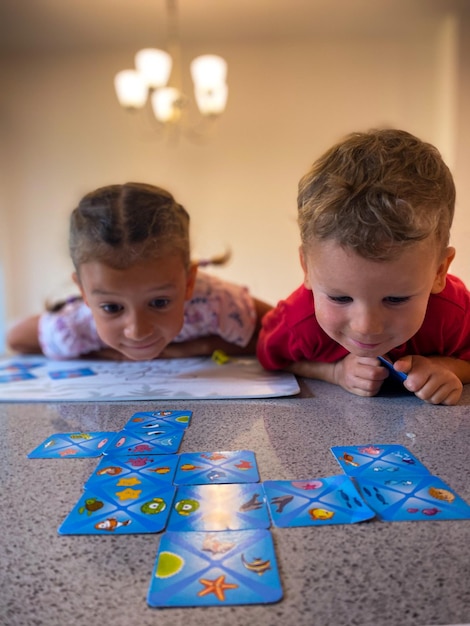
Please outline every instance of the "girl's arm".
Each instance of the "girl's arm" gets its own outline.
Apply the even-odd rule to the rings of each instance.
[[[253,334],[249,342],[246,346],[239,346],[233,343],[228,342],[217,335],[212,335],[182,342],[175,342],[168,345],[161,354],[159,358],[180,358],[196,356],[206,356],[210,355],[216,350],[221,350],[230,356],[254,355],[256,351],[256,345],[261,325],[261,321],[263,317],[273,306],[257,299],[253,299],[257,318]]]
[[[38,331],[39,315],[34,315],[23,320],[15,324],[7,333],[6,341],[8,346],[12,351],[27,354],[41,354],[42,352],[39,342]]]

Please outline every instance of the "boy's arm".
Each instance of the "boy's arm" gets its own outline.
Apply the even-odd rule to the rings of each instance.
[[[9,349],[15,352],[26,354],[41,354],[42,352],[39,342],[38,333],[39,315],[34,315],[19,322],[12,326],[7,333],[6,342]]]
[[[350,392],[362,396],[373,396],[377,394],[388,375],[387,371],[376,358],[358,357],[349,353],[346,357],[332,363],[318,362],[304,360],[292,363],[284,369],[296,375],[321,380],[338,385]]]

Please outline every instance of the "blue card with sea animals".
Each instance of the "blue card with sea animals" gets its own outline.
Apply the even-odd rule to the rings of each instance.
[[[225,606],[237,604],[261,604],[278,602],[282,597],[282,590],[271,532],[263,529],[211,533],[203,532],[166,532],[161,539],[152,575],[147,597],[148,604],[153,607],[202,606]]]
[[[354,477],[358,476],[383,474],[387,476],[412,473],[417,474],[430,474],[429,470],[404,446],[396,444],[365,444],[367,445],[349,446],[335,446],[331,448],[331,451],[345,473]]]
[[[380,474],[374,475],[359,475],[355,480],[364,499],[371,508],[377,513],[377,517],[383,521],[410,521],[464,519],[470,519],[470,507],[461,497],[439,478],[430,474],[400,474],[399,476]]]
[[[149,429],[158,428],[163,424],[169,424],[175,427],[187,428],[190,423],[192,415],[192,411],[173,410],[155,410],[157,411],[142,412],[138,412],[132,415],[132,416],[126,424],[124,429],[129,430],[142,430],[144,431]]]
[[[95,485],[107,489],[109,485],[113,486],[118,480],[124,479],[133,478],[150,480],[156,483],[162,482],[172,484],[173,479],[179,457],[176,455],[130,455],[128,456],[104,457],[97,466],[92,474],[86,482],[84,488],[91,488]]]
[[[169,423],[158,427],[145,430],[122,430],[118,433],[112,445],[107,448],[106,455],[112,456],[131,455],[141,454],[144,455],[173,454],[177,452],[179,448],[185,432],[184,428],[174,428]]]
[[[72,433],[58,433],[50,436],[36,448],[28,454],[28,458],[71,458],[98,457],[104,454],[104,453],[116,438],[116,432],[76,432]]]
[[[181,453],[174,481],[176,485],[234,483],[259,482],[259,475],[254,451],[246,450],[236,451]]]
[[[168,529],[175,531],[211,531],[238,530],[254,528],[267,528],[271,525],[263,488],[260,483],[245,483],[243,484],[187,485],[178,487],[168,524]]]
[[[157,482],[134,475],[129,475],[124,478],[117,477],[113,483],[102,486],[93,485],[90,489],[85,489],[75,506],[58,529],[58,534],[117,534],[156,533],[162,531],[166,525],[176,489],[173,485]]]
[[[307,526],[315,526],[361,522],[375,517],[374,511],[367,506],[356,489],[350,477],[343,475],[322,478],[292,481],[282,480],[267,481],[263,482],[270,514],[274,525],[278,527]]]

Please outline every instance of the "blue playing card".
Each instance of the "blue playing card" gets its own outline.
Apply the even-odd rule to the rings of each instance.
[[[157,428],[163,424],[169,424],[174,427],[188,428],[192,415],[192,411],[156,410],[158,411],[142,412],[138,412],[133,415],[126,424],[124,428],[127,430],[143,430]]]
[[[144,431],[130,430],[123,430],[118,433],[112,445],[107,448],[106,454],[110,456],[133,455],[172,454],[177,453],[186,429],[178,428],[174,428],[169,425],[162,425],[162,426]]]
[[[274,525],[279,527],[342,524],[360,522],[373,518],[375,514],[364,502],[349,476],[340,475],[325,478],[291,481],[265,481],[264,485],[270,514]]]
[[[85,490],[72,510],[58,529],[59,534],[116,534],[151,533],[160,532],[165,528],[176,488],[172,485],[163,483],[155,483],[150,480],[130,475],[122,479],[117,478],[115,483],[104,487],[95,485],[91,488]]]
[[[429,474],[429,470],[404,446],[395,444],[366,444],[368,445],[348,446],[333,446],[331,450],[344,472],[350,476],[383,474],[389,477],[392,473],[395,477],[402,473]]]
[[[106,456],[102,459],[90,477],[85,484],[85,488],[90,488],[94,485],[100,485],[105,487],[109,484],[114,484],[115,478],[123,478],[132,475],[139,476],[157,482],[172,483],[179,457],[175,455],[132,455],[128,456],[116,456],[111,458]]]
[[[358,476],[355,480],[364,499],[377,514],[379,519],[385,521],[443,520],[456,519],[470,519],[470,506],[445,483],[439,478],[430,474],[401,474],[397,477],[383,474],[373,476],[369,474]]]
[[[77,432],[73,433],[58,433],[49,437],[35,449],[28,454],[28,458],[72,458],[95,457],[101,456],[112,444],[116,437],[116,432]]]
[[[383,366],[389,371],[390,376],[401,382],[404,382],[407,378],[407,374],[398,371],[394,369],[393,364],[387,359],[385,357],[379,356],[378,358]]]
[[[236,451],[182,453],[180,457],[174,481],[176,485],[192,484],[248,483],[260,481],[254,452],[248,450],[240,450]]]
[[[11,369],[10,368],[6,368],[1,370],[0,377],[0,383],[6,383],[15,382],[38,378],[25,369],[19,369],[15,368]]]
[[[272,603],[282,599],[282,590],[271,533],[263,529],[211,533],[199,532],[166,532],[162,537],[153,570],[147,597],[148,604],[153,607],[197,606]]]
[[[85,368],[80,368],[60,370],[50,371],[48,373],[49,377],[54,380],[65,379],[78,378],[88,376],[93,376],[97,374],[90,368],[84,367]]]
[[[269,528],[270,522],[263,486],[259,483],[246,483],[244,484],[189,485],[178,487],[168,524],[168,529],[176,531],[211,531],[234,530],[254,528]]]

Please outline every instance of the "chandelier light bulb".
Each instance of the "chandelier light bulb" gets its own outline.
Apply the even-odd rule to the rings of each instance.
[[[135,56],[135,64],[138,71],[142,76],[149,88],[156,89],[163,87],[168,83],[172,67],[172,58],[168,53],[162,50],[150,48],[146,48],[139,51]]]
[[[175,122],[179,120],[181,112],[182,95],[178,89],[171,87],[166,87],[152,92],[151,99],[152,109],[157,120],[163,123],[171,122]]]
[[[190,65],[191,75],[196,88],[209,89],[220,86],[226,82],[227,68],[227,63],[222,57],[215,55],[203,55],[193,59]]]
[[[143,107],[147,99],[148,88],[141,75],[136,70],[124,70],[117,73],[114,80],[116,93],[120,104],[125,108],[136,109]]]
[[[214,116],[219,115],[224,112],[228,96],[228,88],[226,84],[222,84],[209,89],[195,87],[194,91],[195,95],[196,103],[201,114],[205,116]]]

